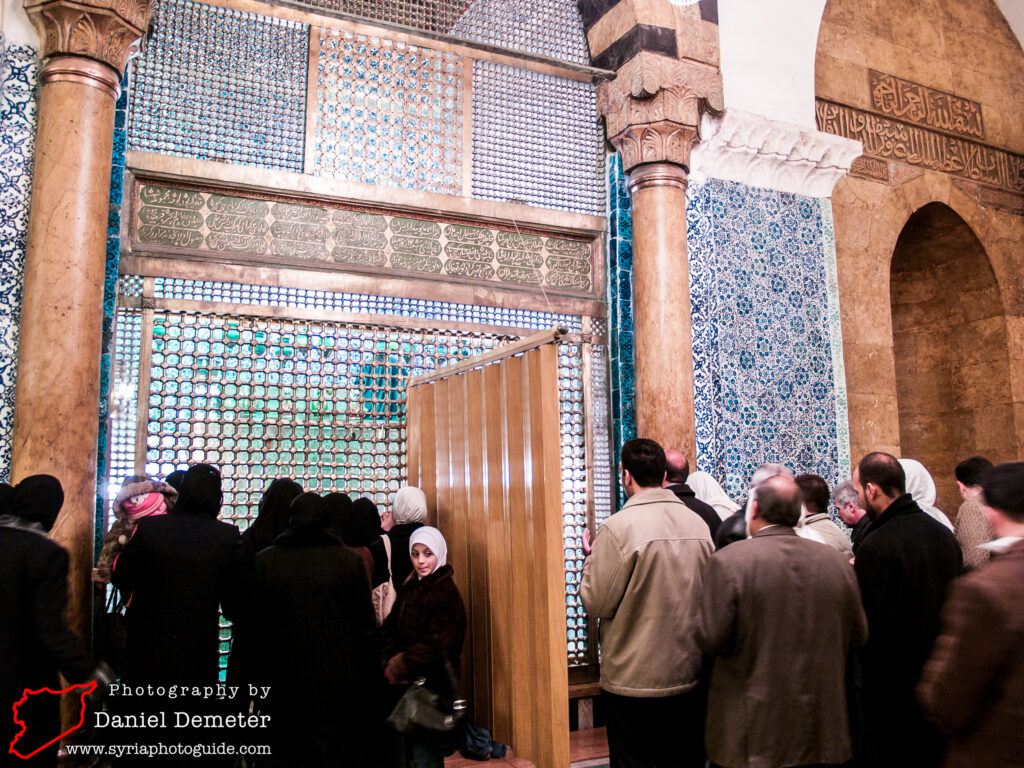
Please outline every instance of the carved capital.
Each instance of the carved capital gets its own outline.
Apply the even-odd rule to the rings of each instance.
[[[112,67],[121,77],[129,59],[138,53],[140,41],[148,24],[151,5],[150,0],[24,0],[25,11],[41,36],[42,44],[41,57],[74,56],[96,60]]]
[[[608,137],[622,154],[625,171],[645,162],[671,162],[686,167],[689,161],[689,152],[696,138],[701,115],[705,105],[718,110],[722,105],[722,87],[720,73],[714,67],[687,60],[680,60],[644,51],[638,54],[620,68],[615,78],[598,85],[598,110],[605,119]]]
[[[701,126],[701,143],[693,154],[692,173],[699,176],[709,176],[743,183],[749,186],[764,187],[812,197],[829,197],[835,184],[848,173],[852,163],[863,151],[861,143],[802,126],[771,120],[755,114],[730,109],[720,116],[704,115]]]
[[[689,165],[690,152],[697,137],[697,128],[665,120],[654,123],[630,126],[611,138],[611,142],[621,154],[624,171],[629,175],[637,166],[650,163],[672,163],[684,169],[688,169]]]

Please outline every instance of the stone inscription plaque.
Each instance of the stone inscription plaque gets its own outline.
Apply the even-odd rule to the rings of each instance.
[[[593,263],[590,241],[453,222],[440,222],[407,214],[395,215],[295,202],[273,202],[255,198],[183,189],[137,181],[130,239],[137,250],[212,253],[273,263],[350,266],[355,268],[449,277],[453,280],[485,281],[579,293],[594,292]]]
[[[883,114],[924,127],[952,133],[968,138],[984,139],[984,133],[981,104],[955,95],[873,70],[869,70],[869,84],[873,107]]]
[[[816,103],[817,122],[819,130],[861,141],[867,156],[883,160],[894,160],[911,165],[943,172],[1014,192],[1024,192],[1024,157],[1010,152],[910,125],[854,108],[818,99]]]

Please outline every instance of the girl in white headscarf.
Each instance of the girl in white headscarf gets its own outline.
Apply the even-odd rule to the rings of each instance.
[[[466,613],[463,601],[453,578],[453,568],[447,564],[447,545],[441,532],[434,527],[422,526],[412,533],[408,549],[413,571],[399,592],[397,601],[382,627],[382,645],[386,676],[396,703],[410,682],[421,677],[426,678],[426,687],[450,701],[456,697],[446,665],[450,665],[457,679],[466,628]],[[405,766],[409,768],[442,768],[445,755],[434,747],[406,734],[404,741]]]
[[[686,481],[687,485],[692,489],[697,498],[713,507],[723,521],[740,509],[739,505],[731,500],[715,479],[709,473],[702,471],[696,471],[690,473]]]
[[[953,532],[953,525],[947,516],[940,510],[934,506],[936,498],[936,488],[933,478],[924,466],[917,460],[902,457],[899,461],[904,470],[906,478],[906,492],[910,494],[921,510],[945,526]]]

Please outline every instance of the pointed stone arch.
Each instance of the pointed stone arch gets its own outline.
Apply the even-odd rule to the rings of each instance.
[[[1008,328],[1000,289],[986,250],[967,222],[948,205],[934,201],[917,209],[904,224],[893,249],[889,279],[895,376],[901,455],[919,459],[932,472],[938,488],[940,508],[953,512],[960,504],[952,471],[956,463],[972,455],[984,455],[996,463],[1014,458],[1016,451]]]

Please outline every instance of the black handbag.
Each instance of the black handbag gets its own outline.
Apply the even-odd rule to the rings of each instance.
[[[466,712],[467,701],[458,697],[458,682],[450,663],[445,659],[445,668],[448,673],[454,700],[450,701],[427,687],[425,678],[419,677],[407,688],[387,719],[395,730],[442,752],[447,756],[453,753],[458,746],[459,726]]]

